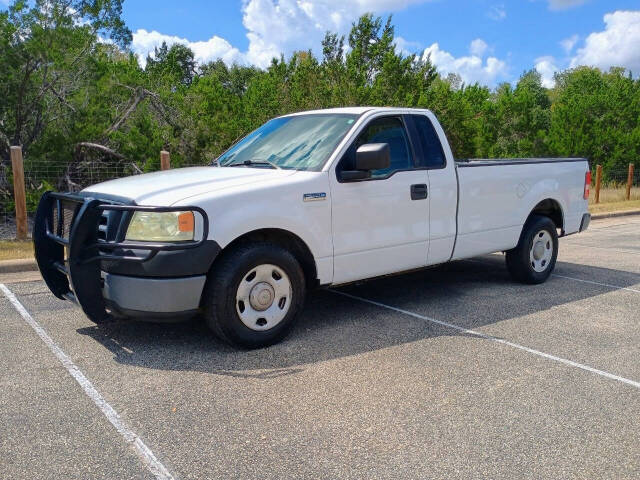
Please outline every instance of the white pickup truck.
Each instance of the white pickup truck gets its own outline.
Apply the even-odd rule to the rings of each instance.
[[[428,110],[360,107],[301,112],[272,119],[230,148],[210,166],[170,170],[108,181],[74,194],[48,192],[41,198],[33,233],[37,261],[47,285],[56,296],[76,301],[92,321],[101,322],[113,316],[157,320],[177,320],[201,312],[212,330],[225,341],[245,349],[265,346],[281,340],[295,323],[309,288],[341,284],[505,250],[508,270],[516,280],[528,283],[545,282],[554,268],[558,250],[558,237],[587,229],[590,219],[587,206],[590,182],[589,165],[584,158],[455,161],[443,131],[435,116]]]

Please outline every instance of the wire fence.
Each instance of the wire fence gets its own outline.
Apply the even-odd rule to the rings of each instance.
[[[614,188],[616,187],[625,188],[627,184],[629,168],[626,167],[622,168],[617,168],[609,169],[603,173],[603,178],[602,185],[605,186]],[[640,186],[640,169],[638,167],[634,169],[632,181],[632,185],[636,186]],[[595,183],[595,166],[593,166],[592,182]]]
[[[599,203],[622,202],[626,200],[626,190],[628,182],[629,168],[614,168],[606,171],[603,175],[599,197]],[[631,179],[630,200],[640,200],[640,168],[635,168]],[[589,203],[591,204],[595,203],[595,199],[596,169],[594,164],[592,167],[592,186],[591,184]]]
[[[30,161],[27,157],[24,161],[24,169],[27,209],[29,220],[28,231],[31,232],[31,220],[41,195],[47,190],[64,191],[78,191],[91,185],[113,179],[144,173],[135,163],[117,160],[82,162],[70,162]],[[11,166],[9,164],[0,171],[0,239],[15,239],[16,228]],[[600,197],[600,203],[624,201],[626,197],[626,188],[628,176],[628,168],[614,168],[606,171],[603,175]],[[633,174],[630,200],[640,200],[640,168],[636,168]],[[594,203],[595,193],[595,165],[593,165],[592,185],[590,203]],[[180,167],[197,166],[203,165],[185,161]]]

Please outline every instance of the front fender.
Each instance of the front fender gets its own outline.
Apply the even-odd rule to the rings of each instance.
[[[248,186],[224,192],[216,196],[189,198],[187,202],[199,205],[206,211],[210,221],[209,239],[216,241],[223,249],[236,239],[248,233],[263,229],[280,229],[291,233],[298,237],[306,244],[314,258],[321,283],[330,283],[333,275],[333,247],[331,231],[331,201],[326,172],[298,172],[285,183],[275,182],[268,184],[261,184],[259,188]],[[305,194],[324,194],[321,200],[305,201]]]

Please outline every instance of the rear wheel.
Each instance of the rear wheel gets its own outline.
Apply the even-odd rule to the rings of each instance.
[[[304,302],[305,292],[305,277],[299,264],[291,253],[280,247],[264,243],[258,243],[240,246],[227,253],[215,264],[210,274],[203,294],[202,303],[206,320],[209,326],[218,337],[230,344],[244,348],[260,348],[276,343],[286,336],[293,326]]]
[[[523,229],[518,245],[513,249],[506,252],[506,265],[512,277],[516,280],[524,283],[533,284],[543,283],[551,274],[555,266],[558,249],[558,238],[555,223],[546,216],[534,215],[528,220]]]

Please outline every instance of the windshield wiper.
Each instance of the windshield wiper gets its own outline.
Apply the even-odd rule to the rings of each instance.
[[[238,162],[227,165],[225,165],[229,167],[242,166],[265,165],[271,167],[269,168],[278,169],[282,169],[279,166],[267,160],[245,160],[242,162]]]

